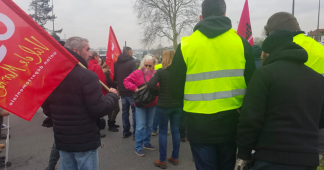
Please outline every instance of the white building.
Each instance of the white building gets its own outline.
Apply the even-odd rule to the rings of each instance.
[[[320,29],[318,30],[312,31],[308,33],[308,36],[313,38],[313,39],[318,41],[320,43],[323,45],[324,45],[324,29]],[[317,36],[319,32],[319,36],[318,40],[317,40]]]

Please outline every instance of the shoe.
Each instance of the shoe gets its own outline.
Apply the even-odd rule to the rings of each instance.
[[[106,134],[101,134],[100,132],[100,138],[102,138],[106,137]]]
[[[10,162],[5,163],[0,161],[0,165],[1,169],[3,167],[10,167],[12,163]]]
[[[120,125],[116,125],[116,121],[112,121],[112,123],[113,127],[118,128],[120,127]]]
[[[7,139],[7,135],[5,134],[1,134],[0,140],[1,139]],[[9,140],[11,137],[11,135],[9,135]]]
[[[3,123],[1,128],[2,130],[6,130],[10,129],[10,127],[4,124]]]
[[[167,136],[170,136],[171,135],[170,131],[168,131]]]
[[[127,138],[131,136],[132,136],[132,132],[129,132],[125,134],[124,133],[123,138]]]
[[[119,132],[119,129],[115,128],[117,127],[111,126],[108,128],[108,131],[115,132]]]
[[[152,136],[156,136],[157,134],[156,130],[155,132],[154,130],[151,134]]]
[[[186,142],[186,138],[181,138],[181,142]]]
[[[5,144],[0,144],[0,149],[5,148]]]
[[[161,168],[162,169],[166,169],[167,168],[166,163],[167,162],[162,162],[158,160],[155,160],[154,165]]]
[[[135,140],[135,134],[133,134],[133,138],[131,139]]]
[[[167,160],[174,165],[178,165],[179,162],[178,159],[174,159],[171,157],[170,156]]]
[[[43,122],[42,126],[45,127],[49,128],[53,127],[53,122],[51,118],[46,118]]]
[[[143,148],[145,149],[152,150],[156,150],[156,147],[152,146],[154,145],[149,144],[148,145],[144,145]]]
[[[146,156],[145,155],[143,151],[144,150],[135,150],[135,152],[138,156],[142,157]]]

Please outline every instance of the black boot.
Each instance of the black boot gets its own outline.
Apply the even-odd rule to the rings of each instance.
[[[115,125],[116,121],[110,121],[112,122],[114,127],[117,128],[121,127],[119,126],[121,125],[116,125],[116,123]]]
[[[119,131],[114,125],[114,121],[112,121],[108,120],[108,127],[109,125],[108,131],[115,132],[119,132]]]

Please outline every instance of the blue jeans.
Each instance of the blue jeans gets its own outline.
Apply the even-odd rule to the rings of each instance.
[[[153,132],[157,132],[159,124],[159,113],[157,109],[156,110],[154,114],[156,115],[154,115],[153,128]]]
[[[155,113],[156,107],[144,108],[137,108],[136,106],[136,131],[135,135],[136,145],[135,150],[142,150],[143,144],[146,145],[150,144],[151,136],[153,125],[153,121]]]
[[[61,159],[60,166],[60,170],[99,170],[99,163],[98,150],[96,149],[97,150],[92,150],[85,152],[68,152],[60,150],[60,155]]]
[[[237,148],[235,143],[231,143],[212,145],[202,145],[190,143],[193,156],[195,161],[196,167],[197,170],[232,170],[235,168],[236,158],[236,154]]]
[[[166,162],[167,156],[167,141],[168,123],[170,119],[171,132],[172,134],[173,149],[171,157],[174,159],[178,159],[179,158],[180,140],[180,136],[179,127],[182,108],[169,108],[171,109],[161,108],[157,107],[157,112],[159,116],[159,128],[160,126],[159,133],[159,141],[160,161],[162,162]]]
[[[131,127],[129,118],[129,114],[130,106],[132,110],[133,126],[134,131],[135,133],[136,126],[135,115],[135,111],[134,100],[132,96],[121,96],[122,106],[122,115],[123,129],[123,135],[124,135],[130,132],[130,127]]]

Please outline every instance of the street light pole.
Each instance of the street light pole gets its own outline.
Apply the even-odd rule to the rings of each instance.
[[[295,0],[293,0],[292,13],[293,16],[295,12]]]
[[[52,0],[52,16],[54,16],[54,0]],[[54,27],[55,25],[54,24],[55,20],[54,22],[55,19],[53,19],[53,37],[55,35],[55,31]]]
[[[317,32],[317,41],[319,41],[319,31],[320,33],[319,29],[320,17],[320,9],[321,5],[320,0],[319,1],[319,6],[318,15],[318,19]]]

